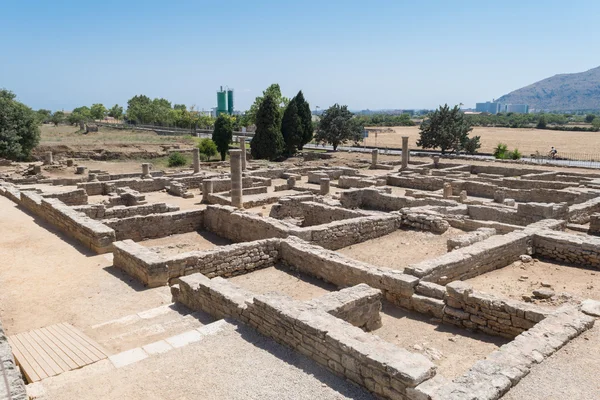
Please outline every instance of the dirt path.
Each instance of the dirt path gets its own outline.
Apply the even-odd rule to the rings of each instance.
[[[111,255],[97,255],[85,249],[75,241],[64,237],[43,221],[26,213],[9,200],[0,196],[0,233],[0,253],[2,257],[2,267],[0,271],[0,317],[8,334],[13,334],[61,322],[68,322],[82,329],[86,327],[169,303],[171,299],[168,287],[146,290],[132,278],[112,267]]]

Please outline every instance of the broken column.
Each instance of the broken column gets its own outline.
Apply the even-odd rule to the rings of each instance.
[[[245,137],[239,137],[238,135],[241,153],[241,169],[242,171],[246,171],[246,152]]]
[[[322,195],[326,195],[329,193],[330,189],[330,179],[328,178],[321,178],[320,181],[320,194]]]
[[[45,155],[44,161],[44,165],[51,165],[53,162],[53,157],[52,152],[46,152]]]
[[[407,169],[409,160],[409,154],[408,143],[409,137],[407,136],[403,136],[402,139],[402,161],[401,168],[402,170]]]
[[[98,182],[97,175],[98,174],[93,173],[89,173],[88,176],[88,182]]]
[[[287,188],[290,189],[294,188],[296,184],[296,177],[294,176],[289,176],[287,180]]]
[[[439,166],[440,156],[433,156],[434,169],[435,168],[439,168]]]
[[[202,181],[202,197],[203,195],[202,202],[205,203],[209,203],[209,195],[213,193],[213,181],[209,179],[206,179]]]
[[[378,149],[373,149],[372,152],[372,161],[371,168],[375,169],[377,165],[378,161]]]
[[[74,173],[79,174],[84,174],[86,169],[86,167],[84,166],[77,166],[76,168],[76,172]]]
[[[193,171],[194,173],[198,173],[200,170],[200,159],[199,150],[198,148],[194,148],[193,151]]]
[[[66,162],[67,167],[72,167],[74,163],[73,159],[67,159]]]
[[[467,197],[467,192],[466,190],[462,190],[459,195],[459,202],[463,203],[467,201],[468,195]]]
[[[150,164],[148,163],[142,163],[142,179],[151,178],[149,171],[150,171]]]
[[[242,208],[242,167],[241,162],[242,150],[230,150],[230,157],[231,179],[231,204],[233,207]]]
[[[500,189],[494,192],[494,202],[502,204],[506,198],[506,193],[504,190]]]
[[[452,195],[452,187],[451,183],[444,183],[443,188],[443,197],[446,198],[450,198]]]

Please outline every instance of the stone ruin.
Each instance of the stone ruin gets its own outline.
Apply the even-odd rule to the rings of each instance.
[[[98,171],[60,192],[27,189],[26,185],[0,181],[0,193],[96,253],[112,253],[114,265],[149,288],[170,285],[173,301],[215,317],[233,319],[290,348],[382,399],[500,399],[536,365],[540,364],[568,342],[592,327],[600,304],[589,298],[553,308],[479,291],[466,281],[520,263],[540,259],[586,268],[600,269],[600,174],[518,168],[510,165],[446,164],[437,156],[430,162],[414,163],[404,151],[399,166],[379,163],[377,151],[373,151],[370,169],[381,170],[379,175],[367,175],[353,168],[328,166],[246,169],[245,151],[232,150],[229,174],[201,171],[196,160],[192,171],[173,173],[152,172],[146,163],[140,173],[113,175]],[[436,322],[507,339],[506,343],[454,379],[442,376],[433,361],[412,349],[401,348],[371,333],[382,325],[381,311],[383,303],[432,318]],[[453,228],[463,233],[447,239],[447,252],[394,269],[353,259],[339,250],[404,231],[442,235]],[[293,271],[335,285],[339,290],[309,301],[299,301],[280,293],[256,294],[231,282],[229,278],[282,264]],[[144,240],[200,231],[209,232],[232,243],[214,249],[166,255],[139,244]],[[165,203],[147,201],[145,194],[163,193],[196,202],[184,209]],[[0,330],[0,355],[15,369]],[[269,205],[268,215],[244,209]],[[103,200],[87,203],[92,196]],[[194,192],[202,197],[193,201]]]

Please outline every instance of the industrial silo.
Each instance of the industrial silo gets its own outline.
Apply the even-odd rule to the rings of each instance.
[[[234,94],[232,89],[228,89],[227,92],[227,110],[229,114],[229,115],[233,115],[234,107]]]
[[[223,90],[222,86],[220,90],[220,91],[217,92],[217,116],[223,113],[227,113],[228,112],[227,105],[227,92]]]

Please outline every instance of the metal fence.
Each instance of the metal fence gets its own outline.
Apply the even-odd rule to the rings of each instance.
[[[578,153],[560,152],[553,156],[549,154],[533,154],[529,157],[523,157],[523,160],[539,164],[556,165],[593,168],[600,168],[600,153]]]

